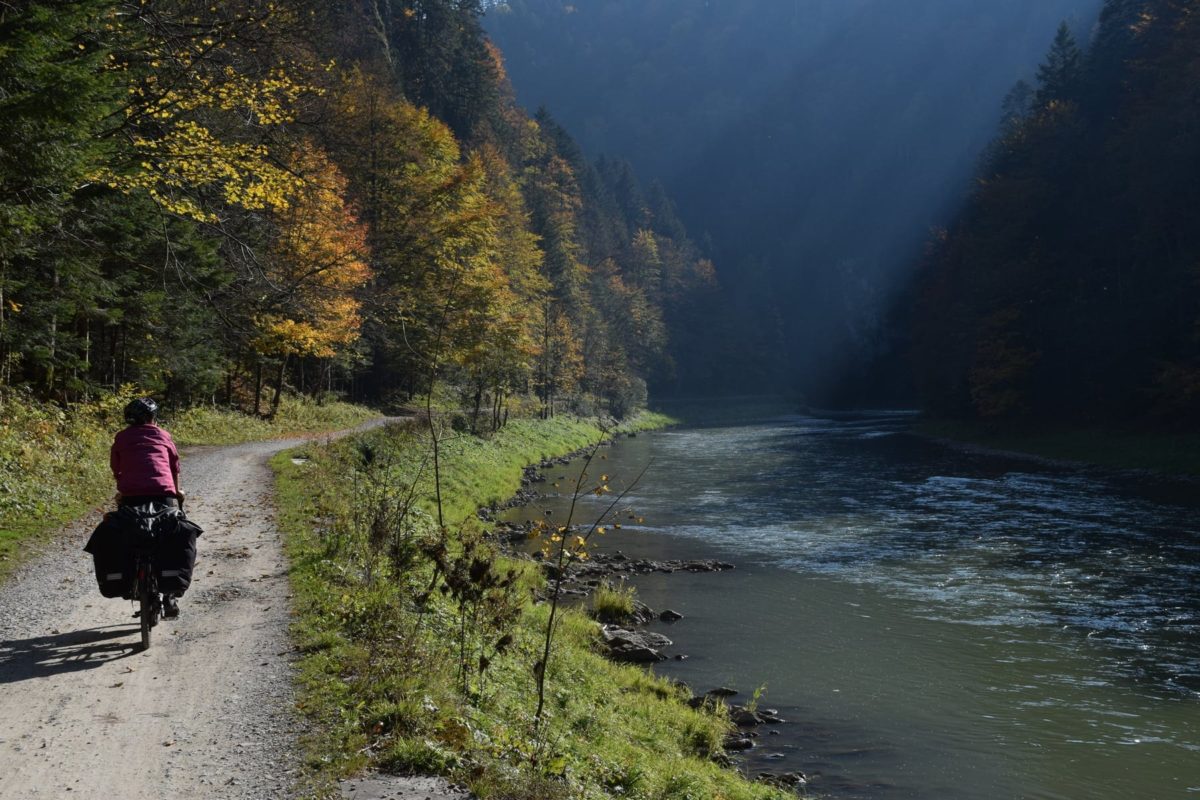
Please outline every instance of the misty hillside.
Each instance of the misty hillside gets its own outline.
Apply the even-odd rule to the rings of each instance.
[[[1000,119],[1003,98],[1017,79],[1030,79],[1064,18],[1081,37],[1089,36],[1099,0],[1006,0],[1002,3],[931,0],[897,3],[887,0],[696,2],[689,0],[513,0],[489,10],[484,24],[504,52],[520,101],[530,108],[546,105],[575,132],[587,152],[627,155],[643,174],[661,179],[677,199],[682,216],[697,235],[708,237],[741,329],[752,327],[779,357],[753,363],[752,378],[764,385],[797,386],[821,395],[839,371],[878,343],[881,311],[907,275],[931,227],[945,223],[966,191],[969,177]]]

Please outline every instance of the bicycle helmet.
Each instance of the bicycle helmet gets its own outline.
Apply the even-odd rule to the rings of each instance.
[[[127,424],[132,425],[146,424],[154,421],[158,411],[158,406],[153,399],[148,397],[133,400],[124,408],[124,418]]]

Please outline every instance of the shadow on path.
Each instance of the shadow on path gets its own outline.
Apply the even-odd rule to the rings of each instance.
[[[140,639],[132,638],[140,632],[137,626],[112,625],[101,627],[0,642],[0,685],[95,668],[109,662],[140,652]],[[126,641],[113,641],[120,638]]]

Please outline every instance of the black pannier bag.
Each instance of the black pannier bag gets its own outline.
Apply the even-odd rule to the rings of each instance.
[[[108,513],[93,533],[84,549],[93,556],[97,580],[102,595],[106,597],[129,597],[132,591],[138,546],[152,543],[156,575],[160,592],[181,596],[190,585],[196,554],[196,539],[203,531],[187,518],[180,509],[156,504],[139,506],[122,506],[116,511]]]
[[[196,557],[196,540],[202,533],[202,529],[180,511],[161,518],[156,526],[156,545],[154,561],[158,580],[159,591],[181,597],[190,585]]]
[[[96,577],[101,594],[107,598],[127,597],[132,589],[135,565],[134,540],[136,533],[136,519],[132,519],[122,509],[106,514],[83,549],[92,555]]]

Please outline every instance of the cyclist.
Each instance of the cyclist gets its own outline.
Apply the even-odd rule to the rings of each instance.
[[[110,452],[110,465],[117,484],[117,502],[121,505],[139,505],[155,503],[177,508],[185,496],[179,485],[179,458],[177,448],[170,434],[156,424],[158,406],[152,398],[137,398],[124,408],[124,418],[128,426],[117,433]],[[163,617],[173,618],[179,615],[177,598],[169,594],[163,594]]]

